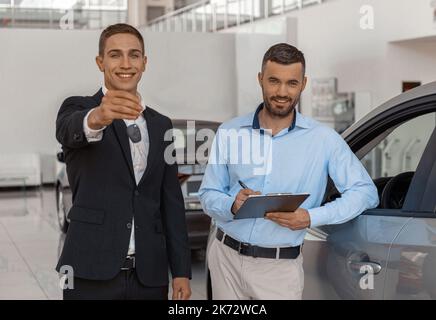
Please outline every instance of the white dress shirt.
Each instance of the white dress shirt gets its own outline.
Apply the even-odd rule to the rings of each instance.
[[[136,120],[123,120],[127,127],[135,123],[139,127],[141,134],[141,141],[137,143],[134,143],[129,139],[131,153],[136,184],[138,185],[147,167],[147,158],[149,150],[149,138],[146,120],[145,119],[142,113]],[[95,109],[91,109],[84,118],[83,126],[85,135],[89,143],[90,142],[97,142],[101,140],[103,136],[103,131],[107,128],[105,127],[96,131],[88,127],[88,120],[89,114]],[[132,227],[128,253],[126,254],[131,255],[135,253],[135,238],[134,229],[135,231],[134,219],[132,219]],[[140,99],[140,103],[145,111],[145,106],[142,98],[138,92]],[[107,89],[103,84],[102,89],[104,96],[107,92]]]

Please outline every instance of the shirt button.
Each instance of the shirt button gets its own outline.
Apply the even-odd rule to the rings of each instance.
[[[130,229],[132,228],[132,224],[131,223],[127,223],[127,228]]]

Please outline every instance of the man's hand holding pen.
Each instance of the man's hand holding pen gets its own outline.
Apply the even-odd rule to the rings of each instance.
[[[231,213],[232,212],[234,216],[249,196],[250,195],[258,195],[262,194],[258,191],[255,191],[250,189],[240,180],[238,180],[238,182],[242,188],[237,195],[231,209]]]
[[[236,214],[237,212],[249,196],[250,195],[258,195],[262,194],[258,191],[256,191],[249,189],[241,189],[237,195],[233,204],[231,210],[233,214]]]

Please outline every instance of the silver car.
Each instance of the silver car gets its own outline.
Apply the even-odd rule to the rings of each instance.
[[[436,195],[436,81],[404,93],[390,100],[377,108],[342,133],[344,139],[369,172],[379,192],[380,204],[377,208],[365,211],[361,215],[346,223],[338,225],[329,225],[308,229],[303,246],[305,278],[305,287],[302,299],[436,299]],[[331,201],[340,196],[330,179],[325,195],[324,203]],[[209,272],[206,263],[208,299],[212,297]],[[212,221],[210,239],[215,236],[215,227]]]

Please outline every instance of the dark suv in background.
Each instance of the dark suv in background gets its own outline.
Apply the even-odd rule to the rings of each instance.
[[[205,143],[212,143],[211,140],[205,139],[198,142],[196,138],[199,131],[203,129],[208,129],[215,133],[221,123],[208,121],[188,120],[172,120],[174,128],[175,146],[178,155],[177,159],[179,171],[178,176],[184,198],[187,226],[190,245],[192,250],[202,249],[206,248],[208,233],[209,233],[210,219],[207,215],[203,213],[199,199],[198,192],[206,166],[207,156],[207,152],[200,158],[196,153],[199,147]],[[72,205],[72,194],[69,185],[63,153],[59,151],[57,158],[59,162],[56,185],[57,215],[60,228],[63,233],[67,232],[69,225],[68,213]],[[192,147],[188,146],[189,142],[195,141],[195,150],[191,151]]]

